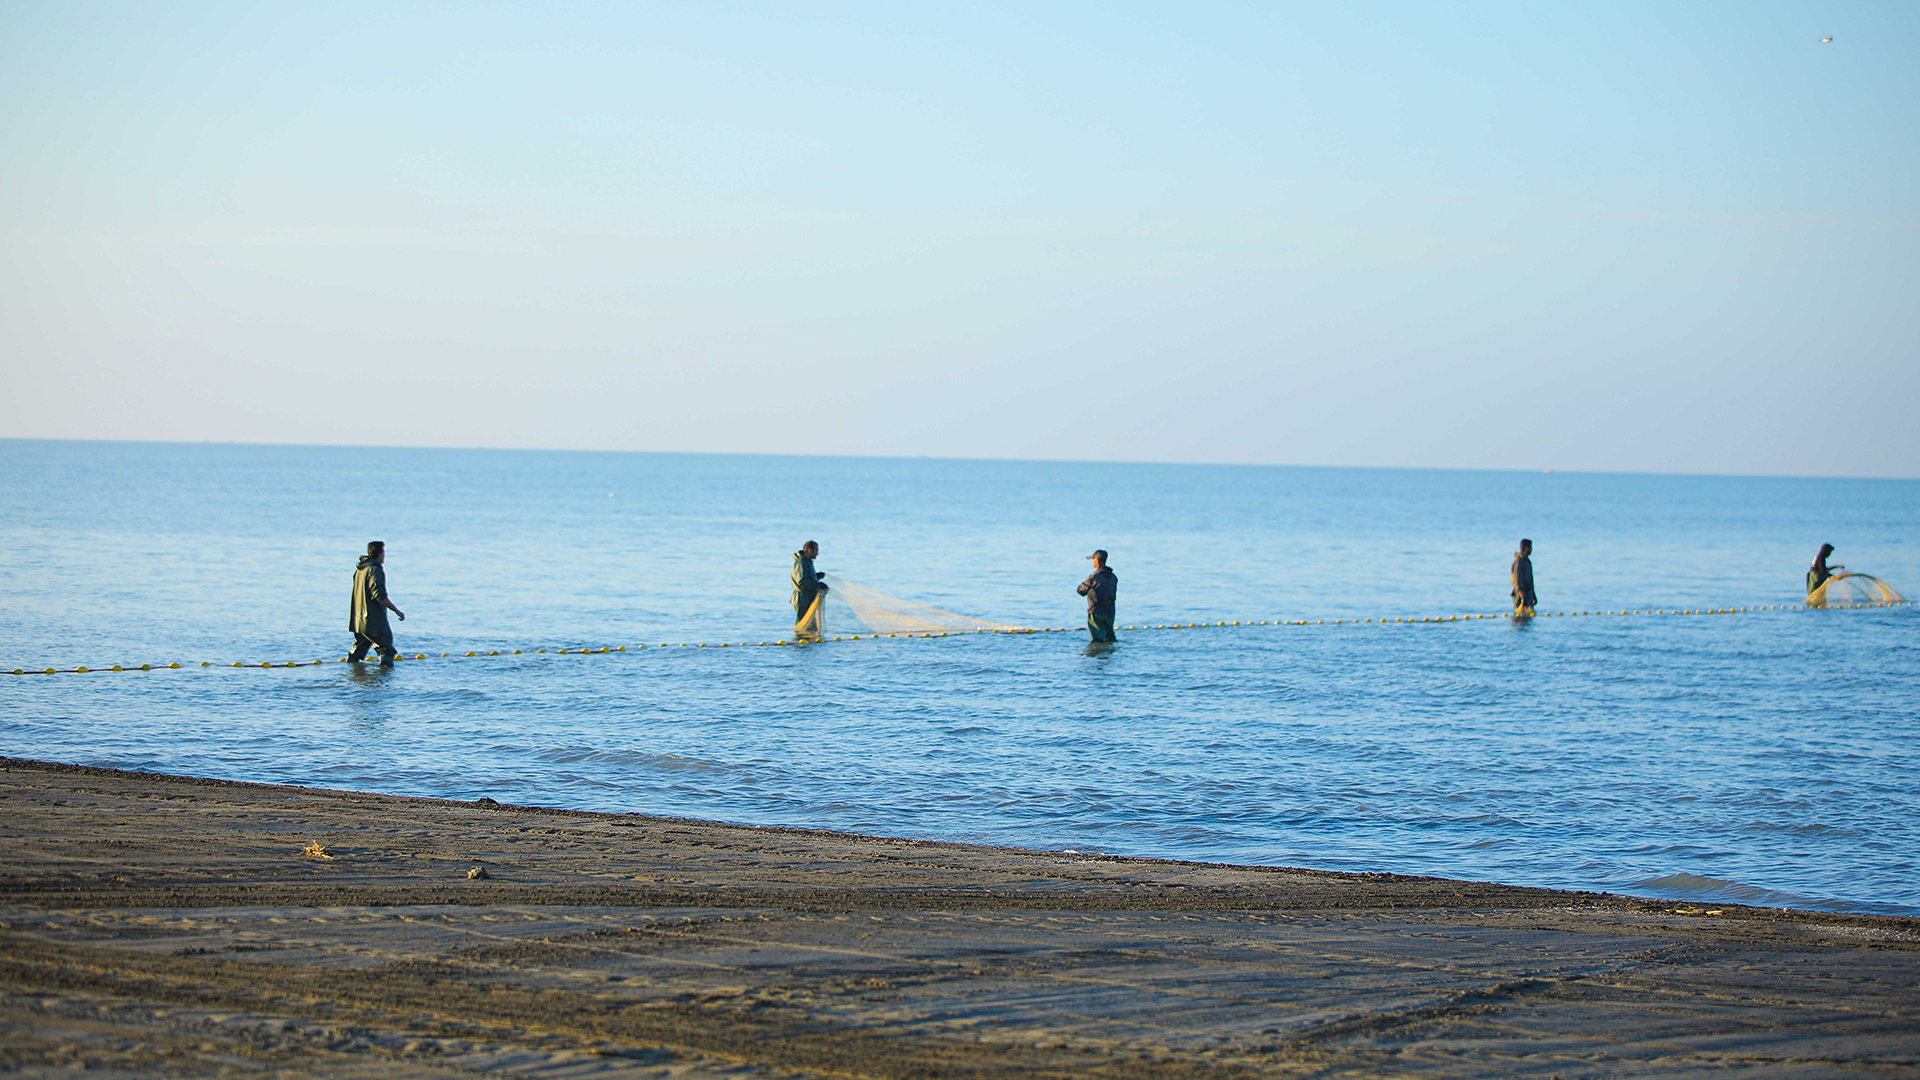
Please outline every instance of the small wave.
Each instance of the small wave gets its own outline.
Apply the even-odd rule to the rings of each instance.
[[[534,756],[543,761],[558,765],[585,763],[661,769],[722,772],[733,771],[733,767],[722,763],[668,753],[652,753],[641,751],[603,750],[578,747],[564,747],[535,752]]]
[[[1630,888],[1637,892],[1668,899],[1729,902],[1761,906],[1823,909],[1838,906],[1832,901],[1820,900],[1740,882],[1687,873],[1677,873],[1634,882]]]

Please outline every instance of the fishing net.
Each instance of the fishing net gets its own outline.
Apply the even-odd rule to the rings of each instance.
[[[1876,577],[1865,574],[1843,571],[1835,574],[1808,595],[1807,604],[1811,607],[1844,607],[1901,602],[1905,599],[1899,592]]]
[[[815,598],[807,610],[796,623],[793,630],[793,636],[800,640],[820,640],[824,635],[824,619],[826,594],[817,594]]]
[[[795,627],[795,637],[816,639],[827,635],[829,623],[857,632],[916,635],[987,631],[1021,630],[1025,627],[966,616],[895,597],[829,574],[824,578],[829,590],[817,599]]]

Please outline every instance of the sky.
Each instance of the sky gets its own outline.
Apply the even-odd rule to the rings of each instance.
[[[1920,472],[1920,3],[1391,4],[59,3],[0,1],[0,437],[163,440],[1907,477]]]

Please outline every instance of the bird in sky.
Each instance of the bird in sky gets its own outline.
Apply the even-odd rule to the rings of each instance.
[[[1830,43],[1834,40],[1832,36],[1825,36],[1820,39],[1822,43]]]

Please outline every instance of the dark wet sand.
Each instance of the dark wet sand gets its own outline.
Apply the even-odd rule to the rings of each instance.
[[[1442,880],[1123,859],[208,781],[0,759],[0,1069],[30,1076],[409,1076],[653,1077],[770,1076],[1441,1076],[1920,1075],[1920,920],[1667,903]]]

